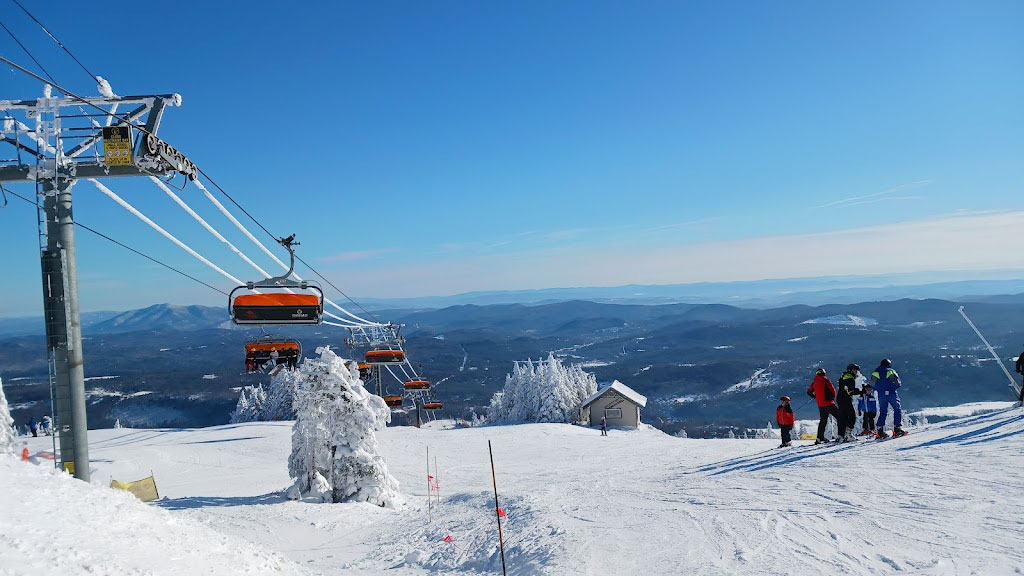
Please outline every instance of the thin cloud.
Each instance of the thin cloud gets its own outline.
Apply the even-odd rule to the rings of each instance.
[[[877,198],[846,204],[841,207],[850,207],[866,205],[886,201],[905,201],[924,200],[928,198],[925,196],[904,196],[900,197],[892,196],[886,196],[888,197]]]
[[[841,207],[855,205],[861,205],[867,201],[875,202],[884,200],[894,194],[901,192],[926,186],[933,182],[930,180],[920,180],[897,186],[881,192],[860,196],[846,198],[826,203],[815,207],[815,209],[834,207]],[[898,197],[894,199],[899,199],[902,197]]]

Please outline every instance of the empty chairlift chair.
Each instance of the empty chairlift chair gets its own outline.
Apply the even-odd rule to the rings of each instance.
[[[429,411],[439,410],[443,408],[443,403],[438,401],[429,401],[422,404],[423,409]]]
[[[293,237],[279,239],[279,243],[288,250],[291,258],[288,272],[284,275],[246,284],[233,289],[229,295],[229,312],[235,324],[246,325],[317,325],[322,322],[323,312],[323,290],[315,284],[305,281],[296,281],[291,279],[295,256],[292,246],[297,245]],[[240,291],[250,292],[235,296]]]
[[[383,398],[387,406],[394,408],[398,408],[402,406],[404,401],[403,396],[399,395],[384,395]]]
[[[371,365],[378,364],[399,364],[405,362],[405,354],[402,350],[380,349],[372,350],[366,352],[365,357],[366,363]]]
[[[407,390],[426,390],[430,388],[430,382],[426,380],[418,379],[416,380],[411,380],[404,383],[404,388]]]

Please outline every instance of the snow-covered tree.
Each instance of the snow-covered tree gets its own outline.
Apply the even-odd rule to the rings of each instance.
[[[9,407],[3,390],[2,379],[0,379],[0,454],[12,454],[16,451],[15,440],[17,434],[13,426],[14,422],[12,417],[10,416]]]
[[[550,353],[546,360],[515,362],[512,373],[507,374],[504,389],[493,396],[487,414],[487,422],[492,423],[521,422],[573,422],[578,420],[583,402],[597,390],[596,377],[576,365],[565,365]]]
[[[294,399],[299,380],[298,371],[281,368],[272,375],[269,385],[269,390],[264,388],[262,384],[244,387],[240,392],[239,397],[235,410],[231,416],[231,423],[257,421],[272,421],[291,420],[295,418]]]
[[[261,420],[272,421],[291,420],[295,418],[294,398],[298,387],[299,378],[297,370],[281,369],[271,377],[270,388],[266,395]]]
[[[234,423],[258,421],[263,421],[268,420],[265,415],[265,405],[267,401],[267,395],[261,383],[256,386],[248,386],[243,388],[240,392],[239,399],[236,405],[235,411],[230,415],[230,422]]]
[[[726,438],[730,439],[734,439],[737,437],[732,429],[728,429],[726,434]]]
[[[121,423],[120,423],[119,419],[116,419],[114,425],[114,429],[121,429],[122,427]]]
[[[296,389],[294,399],[296,418],[292,435],[292,451],[288,463],[290,476],[295,480],[288,496],[295,498],[311,497],[327,502],[368,502],[382,506],[394,507],[402,503],[398,483],[390,473],[377,445],[375,431],[383,429],[390,420],[390,410],[381,398],[366,391],[358,377],[356,364],[348,365],[328,347],[317,348],[318,358],[307,358],[294,373]]]
[[[681,438],[688,438],[687,432],[684,428],[680,428],[675,434],[676,437]]]

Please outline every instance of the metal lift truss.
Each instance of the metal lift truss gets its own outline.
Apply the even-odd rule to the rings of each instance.
[[[0,183],[34,183],[36,191],[45,324],[53,415],[60,446],[58,464],[81,480],[89,481],[89,466],[82,344],[72,206],[72,187],[81,178],[98,179],[114,177],[145,176],[169,177],[179,173],[192,180],[198,178],[198,169],[186,157],[156,136],[165,108],[180,105],[181,97],[177,94],[83,98],[72,95],[53,97],[51,86],[45,85],[42,98],[25,100],[0,100]]]

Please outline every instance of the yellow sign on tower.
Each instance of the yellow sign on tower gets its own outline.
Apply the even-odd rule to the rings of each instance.
[[[102,128],[102,132],[104,151],[105,165],[110,166],[129,166],[133,164],[132,155],[132,150],[131,131],[129,126],[111,126]]]

